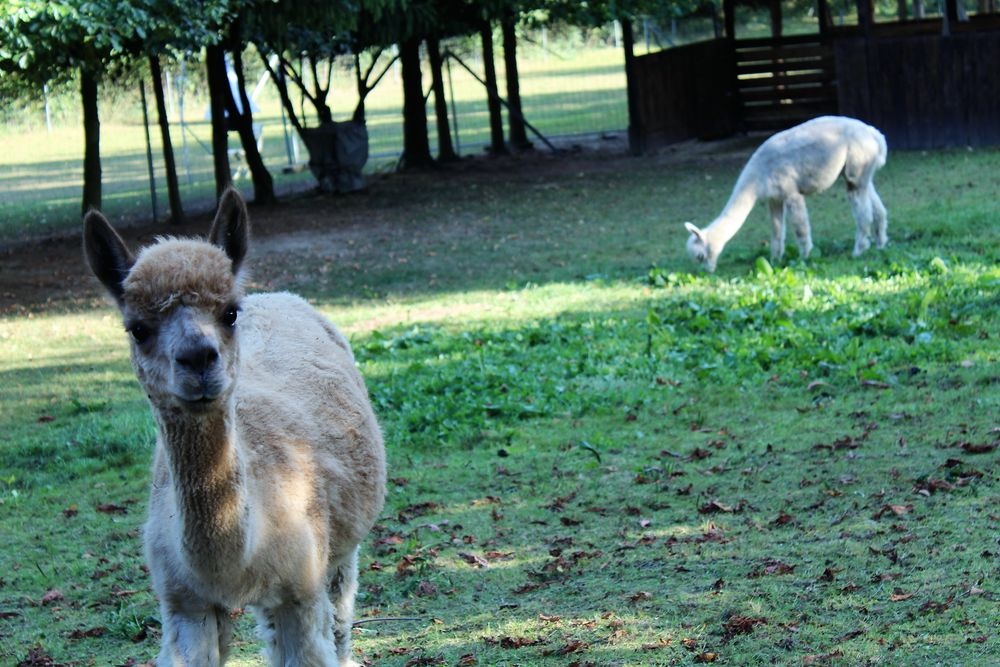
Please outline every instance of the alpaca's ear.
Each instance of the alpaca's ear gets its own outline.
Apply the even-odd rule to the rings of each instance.
[[[684,226],[687,231],[699,239],[699,241],[704,242],[704,238],[700,229],[691,222],[685,222]]]
[[[237,273],[247,253],[249,232],[248,214],[244,200],[235,188],[228,187],[221,197],[218,210],[209,235],[209,241],[223,249],[232,260],[233,272]]]
[[[102,214],[91,208],[84,217],[84,250],[87,262],[92,271],[114,298],[121,308],[124,303],[123,297],[124,293],[123,283],[134,263],[134,258],[122,239]]]

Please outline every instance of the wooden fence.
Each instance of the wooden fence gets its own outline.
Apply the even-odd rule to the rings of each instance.
[[[1000,144],[1000,32],[954,34],[949,37],[926,35],[866,40],[855,38],[837,40],[835,45],[839,113],[866,120],[882,130],[891,148],[933,148],[951,146],[984,146]]]
[[[758,40],[716,39],[637,57],[634,70],[638,92],[639,124],[646,146],[693,138],[708,139],[756,129],[778,130],[827,112],[857,117],[881,128],[892,148],[925,148],[1000,145],[1000,16],[992,15],[955,25],[951,36],[941,36],[940,22],[929,21],[879,25],[866,38],[856,29],[838,29],[821,41],[804,37]]]
[[[675,142],[690,138],[709,139],[727,136],[737,131],[737,104],[732,83],[735,77],[732,51],[726,39],[715,39],[660,51],[636,58],[634,71],[639,88],[639,124],[647,144],[662,144]]]

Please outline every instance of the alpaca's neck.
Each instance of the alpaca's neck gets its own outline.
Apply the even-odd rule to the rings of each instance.
[[[247,499],[242,458],[233,424],[234,418],[232,405],[215,412],[197,415],[159,412],[158,418],[178,507],[184,546],[193,565],[213,569],[234,561],[244,550],[246,542]]]
[[[713,247],[720,248],[727,243],[739,230],[747,219],[757,200],[757,189],[755,179],[746,168],[738,179],[733,191],[724,209],[714,221],[702,231],[708,237]]]

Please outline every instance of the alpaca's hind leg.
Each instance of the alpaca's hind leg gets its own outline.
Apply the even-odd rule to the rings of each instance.
[[[784,204],[782,200],[769,200],[768,207],[772,225],[772,232],[770,253],[773,261],[780,260],[784,253],[785,241],[785,231]]]
[[[353,550],[347,558],[335,566],[332,573],[330,585],[330,597],[334,607],[334,632],[337,649],[337,654],[342,667],[350,667],[356,664],[351,657],[351,633],[353,618],[354,605],[357,589],[357,550]]]
[[[801,258],[807,259],[813,247],[810,224],[805,199],[802,195],[795,195],[785,200],[785,218],[791,226],[795,235]]]
[[[853,188],[849,185],[848,192],[848,197],[856,224],[856,240],[853,255],[857,257],[866,251],[871,246],[873,205],[869,187]]]
[[[291,600],[275,606],[257,607],[253,609],[258,622],[259,633],[265,639],[265,653],[271,667],[340,667],[336,652],[333,631],[333,609],[325,594],[319,591],[315,597]]]
[[[162,644],[156,663],[158,667],[194,666],[217,667],[222,665],[228,655],[232,634],[232,624],[226,610],[212,607],[201,609],[183,609],[169,608],[165,605],[161,608],[163,636]]]
[[[869,190],[874,222],[875,234],[877,247],[880,249],[884,248],[888,243],[887,228],[887,212],[874,186],[870,186]]]

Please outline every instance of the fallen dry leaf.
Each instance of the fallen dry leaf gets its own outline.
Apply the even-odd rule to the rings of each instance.
[[[499,638],[493,637],[484,637],[484,641],[488,644],[495,645],[505,649],[517,649],[529,646],[533,646],[542,643],[542,639],[533,639],[526,637],[504,636]]]
[[[896,602],[908,600],[914,596],[914,593],[907,593],[903,591],[899,588],[896,588],[890,597],[890,601]]]
[[[728,618],[723,625],[724,637],[727,638],[740,634],[749,634],[758,625],[764,625],[768,623],[767,619],[763,617],[753,617],[734,614]]]
[[[736,513],[742,511],[745,505],[745,504],[742,500],[734,506],[728,506],[716,500],[713,500],[698,508],[698,512],[703,514],[722,513]]]
[[[978,445],[967,442],[962,444],[961,447],[964,452],[968,454],[982,454],[992,452],[997,448],[1000,441],[997,441],[992,443]]]
[[[697,663],[710,663],[714,662],[719,658],[719,654],[712,652],[704,652],[699,654],[694,657],[694,661]]]
[[[412,504],[400,510],[397,515],[397,520],[401,523],[407,524],[414,518],[429,514],[441,508],[440,504],[432,501],[418,503]]]
[[[712,452],[701,448],[696,447],[689,455],[686,460],[700,460],[712,456]]]
[[[832,663],[832,661],[842,656],[844,654],[839,650],[835,650],[825,654],[817,654],[807,655],[803,657],[802,664],[810,666],[817,665],[828,665]]]
[[[66,636],[70,639],[76,640],[86,638],[94,638],[102,636],[108,632],[108,628],[99,626],[85,630],[78,629],[71,632]]]
[[[542,652],[545,655],[565,655],[582,652],[589,649],[589,644],[585,641],[573,639],[568,641],[559,648],[552,651],[547,650]]]
[[[877,520],[886,514],[890,513],[896,516],[901,516],[909,513],[913,509],[912,505],[894,505],[887,504],[882,507],[872,515],[873,519]]]
[[[954,599],[954,594],[942,602],[930,601],[925,602],[918,610],[922,612],[932,612],[941,613],[949,609]]]
[[[442,656],[420,656],[418,657],[413,657],[404,664],[404,667],[427,667],[447,664]]]
[[[45,593],[41,599],[41,603],[43,606],[50,603],[63,600],[64,596],[62,592],[58,589],[51,589]]]
[[[786,525],[794,521],[794,517],[784,512],[782,512],[773,520],[772,524],[779,526]]]
[[[489,566],[489,562],[484,557],[465,552],[459,552],[458,556],[469,564],[479,568],[486,568]]]
[[[780,561],[773,560],[767,562],[762,569],[751,572],[747,578],[758,578],[763,576],[782,575],[790,574],[794,573],[795,566],[786,564]]]
[[[22,661],[17,664],[17,667],[57,667],[57,663],[51,658],[41,646],[36,646],[28,650],[28,654]]]
[[[97,505],[95,509],[99,512],[107,514],[126,514],[128,510],[126,506],[119,505],[112,503],[103,503]]]
[[[543,588],[545,584],[537,583],[526,583],[511,591],[515,594],[523,594],[527,593]]]

